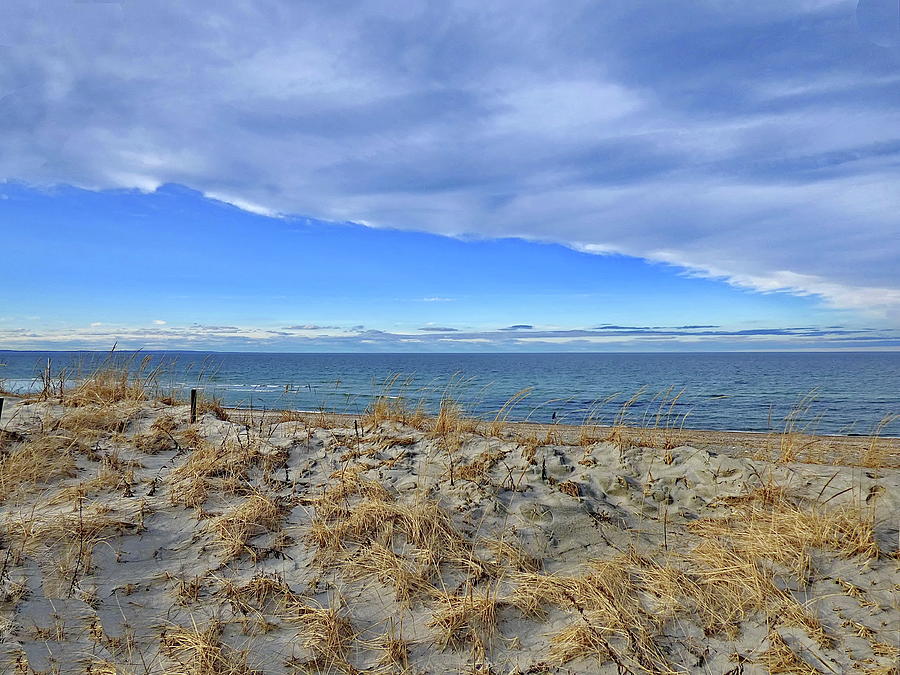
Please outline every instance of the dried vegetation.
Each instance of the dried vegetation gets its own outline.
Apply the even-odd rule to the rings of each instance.
[[[142,366],[135,371],[104,370],[58,397],[30,403],[38,412],[0,436],[0,665],[10,672],[165,673],[172,675],[248,675],[265,672],[390,673],[449,672],[491,673],[588,672],[739,672],[744,663],[778,673],[816,673],[829,669],[889,674],[898,655],[888,634],[897,612],[886,604],[883,583],[897,557],[880,534],[895,512],[881,513],[887,462],[875,434],[859,463],[879,470],[803,481],[782,465],[809,452],[794,425],[784,431],[773,462],[701,461],[675,443],[682,423],[672,422],[678,392],[657,398],[654,425],[637,432],[627,417],[637,398],[627,399],[609,427],[591,414],[566,447],[561,427],[522,432],[506,425],[509,411],[528,396],[523,389],[487,424],[468,419],[448,395],[435,418],[388,390],[355,425],[294,415],[247,414],[233,420],[214,402],[200,406],[201,422],[189,425],[185,405],[160,403],[149,391],[153,373]],[[696,483],[700,475],[715,488],[708,498]]]

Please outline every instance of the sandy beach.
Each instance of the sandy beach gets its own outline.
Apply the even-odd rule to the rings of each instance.
[[[188,405],[167,405],[124,390],[90,398],[75,392],[65,401],[6,402],[0,426],[0,665],[3,672],[229,674],[312,672],[339,673],[897,673],[899,613],[897,598],[900,477],[897,440],[614,428],[478,423],[459,417],[450,406],[434,419],[378,406],[364,417],[230,410],[207,404],[191,425]]]

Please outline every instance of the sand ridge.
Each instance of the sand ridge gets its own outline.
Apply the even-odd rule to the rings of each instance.
[[[548,428],[522,434],[482,427],[452,415],[411,425],[383,416],[352,418],[263,413],[204,414],[190,426],[187,406],[125,400],[113,405],[67,407],[53,401],[18,405],[4,410],[0,476],[0,659],[4,672],[123,673],[379,672],[384,673],[895,672],[899,612],[896,596],[900,471],[895,468],[780,462],[680,443],[678,437],[644,448],[627,434],[616,441],[576,439]]]

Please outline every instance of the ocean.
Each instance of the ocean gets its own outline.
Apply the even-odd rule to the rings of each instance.
[[[307,354],[181,352],[121,352],[116,359],[148,359],[151,368],[160,367],[160,386],[183,390],[197,388],[219,397],[229,406],[316,410],[361,414],[378,395],[399,396],[434,413],[444,398],[454,398],[467,414],[492,420],[507,401],[527,387],[527,393],[503,412],[509,419],[580,424],[589,419],[598,425],[613,422],[630,399],[623,422],[638,425],[766,432],[785,428],[785,418],[794,411],[795,429],[824,434],[869,434],[885,415],[900,412],[900,352],[858,353],[474,354]],[[38,377],[50,358],[53,373],[65,368],[70,378],[91,370],[110,355],[96,352],[0,352],[0,386],[10,391],[28,391],[39,387]],[[900,420],[885,426],[883,435],[900,436]]]

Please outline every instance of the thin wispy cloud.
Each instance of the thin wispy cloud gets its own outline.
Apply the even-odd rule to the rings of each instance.
[[[900,320],[900,162],[900,50],[881,45],[878,30],[857,22],[854,2],[773,1],[734,3],[464,1],[391,7],[375,2],[250,4],[228,0],[199,8],[178,3],[41,3],[7,0],[0,29],[5,64],[0,72],[0,176],[33,184],[153,190],[166,183],[182,184],[257,215],[290,214],[463,236],[532,238],[599,254],[622,254],[652,260],[758,292],[785,292],[822,298],[828,305]]]

